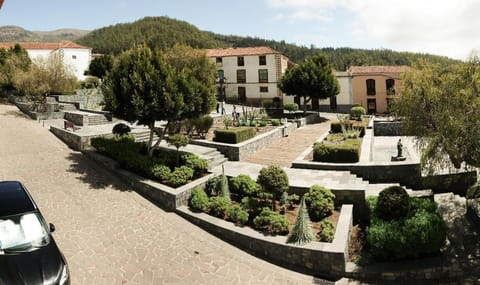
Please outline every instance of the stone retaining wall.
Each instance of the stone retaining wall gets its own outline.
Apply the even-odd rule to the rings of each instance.
[[[286,236],[267,236],[250,228],[236,226],[232,223],[216,218],[204,213],[193,213],[186,207],[181,207],[177,209],[177,213],[191,222],[201,227],[211,233],[259,257],[287,268],[305,273],[328,278],[337,279],[344,274],[346,267],[346,262],[349,256],[348,250],[353,218],[353,205],[343,205],[341,211],[334,238],[333,243],[316,242],[312,242],[304,246],[298,246],[286,243]]]
[[[90,145],[90,139],[94,136],[82,136],[70,130],[70,129],[66,130],[62,128],[58,127],[52,125],[51,127],[50,125],[50,130],[53,134],[59,138],[67,145],[71,148],[75,150],[82,150],[89,147]],[[105,135],[100,135],[103,136]]]
[[[257,136],[253,138],[243,142],[236,144],[230,144],[210,141],[204,140],[191,140],[190,143],[191,144],[209,147],[217,149],[219,151],[231,161],[239,161],[251,155],[270,144],[274,141],[282,137],[284,133],[284,127],[279,127],[271,131]],[[286,127],[287,132],[294,132],[297,128],[296,124],[288,123]]]
[[[403,135],[401,131],[401,122],[397,121],[376,120],[374,120],[374,127],[373,125],[374,132],[374,136],[401,136]]]
[[[172,188],[149,179],[139,176],[121,168],[117,162],[93,150],[83,150],[82,152],[87,156],[99,163],[132,186],[138,193],[147,198],[168,211],[173,211],[179,207],[188,205],[188,201],[191,195],[192,190],[197,187],[204,188],[207,180],[213,176],[213,174],[207,175],[192,182],[177,188]]]

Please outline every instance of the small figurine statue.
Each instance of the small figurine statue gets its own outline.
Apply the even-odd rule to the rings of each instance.
[[[401,139],[399,139],[397,145],[397,157],[402,157],[402,149],[403,145],[402,144]]]

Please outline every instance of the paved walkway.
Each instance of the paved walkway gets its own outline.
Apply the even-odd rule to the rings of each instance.
[[[246,253],[191,224],[174,213],[165,212],[134,192],[132,188],[78,152],[71,150],[39,123],[26,117],[14,106],[0,105],[0,180],[20,180],[27,186],[48,221],[58,226],[54,236],[69,262],[73,284],[262,284],[324,284],[324,281],[276,266]]]
[[[244,162],[248,162],[266,165],[272,165],[290,167],[292,162],[308,147],[310,146],[325,133],[330,130],[330,119],[335,117],[331,114],[327,114],[326,121],[319,123],[307,125],[298,129],[287,137],[282,138],[276,141],[243,160]]]

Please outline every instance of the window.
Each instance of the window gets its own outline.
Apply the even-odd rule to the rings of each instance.
[[[246,83],[246,70],[242,69],[243,70],[237,70],[237,83]]]
[[[259,65],[266,65],[266,56],[264,55],[260,56],[259,57]]]
[[[376,99],[367,99],[367,110],[368,114],[375,114],[376,112]]]
[[[260,86],[260,92],[263,93],[267,93],[268,91],[268,86]]]
[[[76,60],[75,59],[78,57],[76,55],[72,55],[72,59]]]
[[[224,70],[218,70],[217,72],[217,76],[219,80],[225,79],[224,74]]]
[[[395,95],[395,80],[393,79],[387,79],[386,81],[386,85],[387,95]]]
[[[237,56],[237,66],[244,66],[244,58],[243,56],[239,56],[238,58]]]
[[[367,91],[367,95],[374,95],[376,94],[375,85],[375,80],[373,79],[367,79],[366,82]]]
[[[222,66],[223,64],[223,58],[221,57],[216,57],[216,65],[218,66]]]
[[[268,70],[266,69],[261,69],[258,71],[259,75],[259,83],[268,83]]]

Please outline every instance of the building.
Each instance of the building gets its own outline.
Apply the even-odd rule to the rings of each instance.
[[[351,66],[348,71],[352,77],[352,81],[353,103],[364,107],[368,114],[383,113],[389,112],[389,107],[393,99],[401,95],[397,90],[401,90],[401,75],[410,68],[406,66]]]
[[[287,56],[268,47],[249,47],[243,48],[208,49],[207,54],[217,66],[219,87],[219,92],[220,96],[224,95],[227,102],[247,104],[261,104],[268,101],[270,102],[277,98],[283,103],[284,97],[278,85],[283,75],[291,63]]]
[[[353,105],[352,75],[349,71],[341,72],[335,71],[334,73],[338,81],[340,88],[340,92],[336,96],[325,99],[319,100],[319,111],[328,112],[349,113]]]
[[[90,48],[79,45],[70,41],[63,41],[59,43],[24,42],[17,43],[26,50],[31,60],[34,61],[40,59],[46,60],[51,54],[57,54],[61,56],[66,67],[71,68],[71,69],[75,76],[80,80],[83,80],[87,77],[83,74],[89,67],[92,56],[92,49]],[[9,48],[14,47],[16,43],[0,43],[0,48]]]

